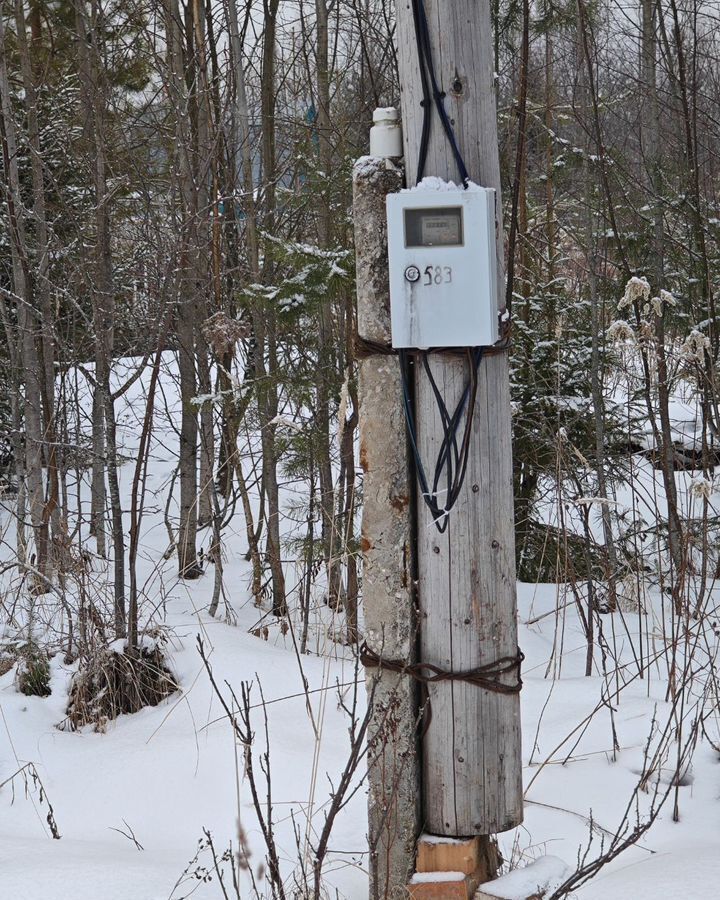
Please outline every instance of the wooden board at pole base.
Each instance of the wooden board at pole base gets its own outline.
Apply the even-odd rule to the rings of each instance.
[[[463,839],[445,839],[425,834],[418,841],[416,872],[408,886],[408,894],[416,900],[473,900],[480,884],[493,877],[497,868],[497,846],[487,838],[480,836]]]
[[[437,876],[445,876],[437,879],[419,880],[420,876],[415,876],[408,886],[407,891],[408,895],[415,900],[473,900],[481,879],[475,875],[465,875],[459,873],[432,873]]]
[[[417,843],[416,873],[443,872],[460,872],[466,875],[472,874],[479,870],[484,863],[484,854],[480,836],[463,839],[440,839],[431,835],[423,835]],[[486,873],[487,869],[482,870]]]

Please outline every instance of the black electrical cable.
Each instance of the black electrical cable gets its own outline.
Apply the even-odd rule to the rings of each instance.
[[[449,492],[444,505],[446,512],[453,508],[459,497],[466,473],[470,454],[471,436],[478,382],[478,371],[482,355],[482,350],[468,351],[469,382],[465,387],[449,428],[446,432],[437,462],[434,484],[438,484],[443,465],[448,470]],[[456,461],[451,478],[450,473],[451,467],[447,461],[448,445],[451,436]],[[457,451],[457,434],[463,414],[465,418],[465,426],[459,455]]]
[[[419,47],[419,51],[424,58],[430,80],[436,108],[444,130],[454,156],[463,185],[467,189],[470,179],[464,160],[458,146],[453,128],[444,105],[445,94],[439,86],[434,65],[429,30],[425,8],[424,0],[417,0],[417,7],[421,40]]]
[[[459,416],[460,404],[451,418],[441,393],[434,378],[427,354],[423,354],[421,358],[441,418],[443,429],[443,438],[436,461],[432,487],[432,496],[437,497],[441,475],[445,472],[447,485],[444,509],[448,510],[452,506],[453,488],[453,475],[460,469],[460,453],[457,442],[457,429],[459,422]],[[461,396],[461,405],[465,398]]]
[[[429,508],[438,531],[444,533],[448,524],[448,515],[458,500],[465,478],[469,459],[473,414],[478,389],[478,371],[482,356],[482,347],[467,350],[467,358],[470,370],[469,379],[451,416],[432,373],[427,352],[420,355],[428,377],[443,426],[443,437],[436,461],[431,485],[418,446],[409,375],[410,351],[399,350],[402,378],[403,402],[408,434],[418,480],[424,502]],[[440,483],[444,474],[446,481],[444,502],[439,503]],[[464,415],[465,421],[462,439],[458,447],[458,432]]]
[[[482,348],[467,348],[466,355],[469,371],[468,380],[453,412],[449,411],[432,372],[428,351],[418,352],[430,385],[442,425],[443,435],[430,484],[419,450],[410,381],[411,354],[406,350],[399,350],[402,378],[403,402],[408,434],[418,480],[424,502],[430,510],[437,529],[442,533],[447,529],[450,511],[458,500],[466,475],[469,458],[472,428],[478,385],[478,372],[482,357]],[[431,127],[431,110],[435,107],[465,189],[469,186],[470,178],[451,123],[444,104],[445,94],[438,82],[433,59],[429,30],[424,0],[411,0],[421,81],[423,117],[416,182],[423,180],[427,158]],[[458,443],[458,434],[464,417],[465,421],[462,438]],[[441,505],[437,499],[440,492],[446,495]],[[440,484],[444,479],[445,487],[441,491]]]
[[[422,93],[423,97],[421,104],[423,111],[423,120],[417,168],[417,176],[416,180],[419,184],[423,177],[426,163],[431,124],[431,109],[432,105],[427,71],[421,49],[422,41],[420,26],[420,15],[418,9],[419,0],[412,0],[413,17],[415,30],[416,45],[418,49],[418,53]]]
[[[473,417],[478,385],[478,371],[482,355],[482,348],[467,350],[467,358],[470,374],[468,383],[465,387],[452,418],[445,429],[440,451],[437,460],[433,488],[436,492],[443,469],[448,473],[448,494],[445,504],[445,510],[449,511],[457,501],[465,476],[468,464]],[[426,355],[423,362],[438,405],[446,406],[433,376]],[[459,452],[457,446],[457,433],[463,413],[465,413],[465,427]],[[452,446],[454,462],[450,464],[447,457]]]
[[[468,171],[458,145],[453,128],[444,105],[445,93],[439,86],[434,64],[424,0],[412,0],[412,6],[423,96],[423,125],[418,162],[417,182],[421,181],[424,175],[430,131],[430,119],[429,112],[433,100],[444,131],[451,148],[463,185],[467,189],[470,180]]]

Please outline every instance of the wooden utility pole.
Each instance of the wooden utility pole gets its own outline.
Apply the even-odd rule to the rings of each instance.
[[[438,531],[412,474],[406,437],[399,359],[391,354],[384,194],[400,189],[400,175],[383,160],[367,158],[356,164],[354,183],[354,211],[357,261],[358,331],[361,342],[360,391],[361,460],[365,474],[362,548],[366,654],[373,717],[370,731],[369,778],[370,898],[388,900],[407,896],[409,874],[446,870],[461,874],[456,884],[419,875],[409,886],[414,897],[472,896],[478,883],[495,877],[497,865],[490,836],[518,825],[522,820],[519,672],[513,667],[484,686],[467,679],[481,667],[518,657],[516,607],[510,393],[507,352],[486,352],[480,365],[466,479],[443,534]],[[489,0],[424,0],[434,67],[444,104],[472,182],[496,190],[497,307],[504,307],[504,254]],[[406,186],[414,186],[421,149],[424,110],[414,16],[419,1],[399,0],[396,4]],[[423,366],[415,365],[414,409],[418,449],[423,462],[432,472],[445,431]],[[465,359],[438,352],[429,355],[431,370],[448,409],[454,409],[470,378]],[[434,107],[424,174],[459,183],[455,159]],[[421,667],[429,663],[446,676],[417,689],[428,670]],[[422,832],[467,840],[439,844],[419,839]]]
[[[469,462],[464,486],[444,534],[438,532],[422,499],[418,497],[417,534],[420,661],[457,674],[518,654],[512,480],[511,412],[507,353],[487,353],[481,362]],[[428,684],[429,706],[422,746],[423,829],[429,833],[448,836],[489,835],[512,828],[522,821],[520,705],[518,693],[500,693],[460,680],[450,679]],[[432,56],[444,103],[472,182],[496,190],[496,220],[498,311],[504,308],[504,259],[491,26],[489,0],[424,0]],[[407,187],[415,184],[423,121],[421,82],[412,3],[400,0],[396,4],[399,66]],[[435,462],[442,439],[443,427],[427,377],[420,366],[416,366],[415,410],[419,451],[427,466]],[[467,363],[447,354],[431,354],[432,372],[448,407],[453,410],[468,379]],[[424,174],[459,183],[454,156],[434,109]],[[509,686],[518,679],[517,670],[500,677]]]

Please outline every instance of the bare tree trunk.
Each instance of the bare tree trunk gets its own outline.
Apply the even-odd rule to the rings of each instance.
[[[266,555],[271,572],[273,599],[273,612],[279,616],[285,615],[287,610],[284,573],[281,556],[279,487],[277,478],[278,458],[275,437],[278,406],[277,315],[272,305],[265,311],[257,303],[253,309],[253,323],[256,342],[255,355],[255,372],[263,462],[263,480],[267,501]],[[264,30],[261,87],[262,153],[264,199],[263,226],[272,234],[276,207],[275,86],[276,24],[279,0],[264,0]],[[265,263],[265,278],[272,275],[270,264]]]
[[[256,335],[262,335],[263,341],[259,340],[255,355],[258,404],[260,418],[263,480],[267,501],[266,555],[271,574],[273,599],[273,613],[278,616],[284,616],[287,612],[284,572],[281,555],[279,486],[277,476],[278,460],[275,436],[278,411],[277,382],[277,354],[275,316],[272,312],[267,314],[267,329],[259,321],[260,315],[256,313]],[[261,355],[263,346],[267,346],[268,367]]]
[[[90,38],[84,0],[75,0],[75,13],[79,71],[82,91],[83,119],[85,139],[95,143],[94,152],[95,222],[96,226],[95,271],[91,289],[93,300],[93,329],[95,344],[95,378],[92,403],[92,453],[90,532],[95,538],[97,554],[102,557],[107,556],[106,529],[106,453],[103,387],[107,381],[107,369],[110,364],[103,330],[105,323],[109,271],[104,258],[103,240],[105,231],[103,219],[105,182],[104,175],[104,160],[98,148],[98,123],[95,116],[96,106],[95,92],[101,88],[95,84],[88,45]]]
[[[617,604],[616,580],[618,566],[612,527],[606,468],[605,437],[605,407],[603,387],[601,336],[604,330],[597,280],[597,270],[596,235],[593,222],[593,176],[590,165],[590,157],[592,153],[591,134],[600,134],[600,125],[596,119],[597,111],[594,104],[594,88],[592,82],[592,62],[590,52],[590,38],[583,0],[578,0],[578,29],[577,52],[580,103],[585,114],[593,123],[592,127],[584,126],[583,131],[587,136],[584,143],[585,245],[591,313],[591,394],[593,402],[595,438],[595,470],[597,479],[604,544],[606,577],[608,585],[608,608],[614,610]],[[588,609],[588,628],[591,635],[592,621],[592,610]],[[592,648],[589,639],[588,676],[590,673]],[[592,579],[592,571],[588,570],[588,580]],[[594,148],[596,153],[600,154],[600,148]]]
[[[642,156],[644,160],[648,183],[652,194],[653,218],[653,239],[650,257],[653,286],[658,291],[663,287],[664,273],[664,229],[661,200],[662,185],[661,181],[659,136],[660,128],[656,68],[656,5],[654,0],[642,0],[642,32],[641,77],[643,96],[641,111],[642,115],[641,132]]]
[[[342,535],[335,527],[335,500],[330,448],[330,391],[334,367],[331,301],[322,301],[320,308],[317,395],[315,415],[318,439],[317,459],[320,488],[320,502],[322,517],[322,538],[328,576],[328,601],[332,607],[338,607],[341,588],[340,567]],[[324,188],[318,195],[318,243],[321,248],[328,248],[330,241],[330,208],[328,195],[332,156],[330,140],[330,120],[328,3],[324,0],[315,0],[316,16],[316,51],[318,107],[317,120],[319,147],[319,162]]]
[[[652,263],[653,289],[657,292],[664,288],[664,228],[661,202],[662,184],[660,169],[660,129],[656,71],[656,6],[648,0],[642,0],[642,77],[646,95],[643,107],[643,151],[652,189],[654,209]],[[663,314],[656,316],[656,344],[658,375],[658,398],[660,425],[662,438],[661,455],[661,468],[668,505],[668,539],[670,554],[675,570],[673,594],[677,611],[680,612],[680,583],[683,570],[683,531],[679,513],[677,489],[674,473],[674,459],[672,429],[669,407],[670,401],[665,343],[666,339]]]
[[[212,392],[209,362],[209,350],[203,335],[201,327],[208,314],[207,305],[207,285],[209,270],[208,224],[211,213],[210,192],[212,160],[211,131],[212,127],[211,98],[207,67],[205,7],[201,0],[192,0],[192,22],[194,34],[194,74],[197,86],[193,93],[197,140],[196,156],[197,164],[195,175],[196,187],[196,205],[198,244],[195,262],[197,268],[196,287],[196,314],[195,333],[198,385],[201,394],[207,396]],[[199,470],[198,525],[209,525],[214,519],[212,494],[213,486],[214,446],[213,411],[212,403],[204,402],[200,409],[199,450]]]
[[[311,447],[310,453],[308,478],[309,498],[307,514],[307,524],[304,574],[300,586],[301,622],[300,655],[306,655],[309,633],[310,601],[313,578],[315,539],[315,489],[316,485],[314,455]]]
[[[228,0],[227,11],[231,45],[235,99],[233,114],[233,142],[232,151],[235,167],[237,182],[243,185],[243,206],[246,218],[245,225],[251,278],[259,278],[260,273],[259,254],[259,245],[257,229],[257,211],[255,199],[248,107],[243,62],[243,55],[236,4],[236,0]]]
[[[44,438],[48,476],[48,491],[43,515],[46,522],[52,521],[56,537],[61,532],[59,503],[58,458],[54,404],[55,376],[54,316],[48,277],[49,263],[48,229],[46,211],[43,163],[38,116],[38,104],[36,84],[37,76],[33,68],[28,46],[23,0],[16,0],[15,7],[16,28],[23,82],[25,106],[27,114],[28,140],[31,152],[31,165],[36,268],[33,279],[35,300],[41,317],[41,337],[39,343],[39,351],[42,375],[42,398]]]
[[[18,354],[22,367],[24,387],[24,469],[27,497],[35,544],[34,568],[45,577],[48,569],[48,529],[44,522],[43,459],[43,438],[41,396],[42,375],[37,345],[40,329],[33,301],[31,272],[29,268],[24,210],[21,195],[17,153],[16,129],[11,102],[6,57],[6,44],[4,23],[0,16],[0,137],[2,141],[3,165],[6,181],[6,201],[9,221],[13,284],[18,306]],[[34,579],[35,589],[40,592],[47,590],[45,578]]]
[[[235,100],[233,111],[233,137],[231,150],[236,180],[243,187],[242,204],[245,215],[244,236],[246,240],[250,278],[257,284],[261,278],[258,230],[258,219],[253,172],[249,117],[243,61],[243,52],[237,11],[236,0],[227,0],[228,29],[230,34]],[[235,467],[245,518],[249,552],[252,563],[252,592],[256,605],[261,603],[262,569],[258,538],[255,532],[254,523],[246,481],[242,467],[243,461],[235,445],[230,450],[236,455]],[[245,367],[247,377],[250,367],[257,373],[257,351],[258,335],[254,333],[255,345],[249,365]],[[256,325],[260,317],[258,313],[253,313],[253,324]],[[260,394],[256,387],[256,395],[260,406]]]
[[[147,471],[153,422],[155,397],[162,357],[163,335],[156,353],[152,369],[140,442],[131,491],[130,545],[129,550],[130,591],[128,617],[128,644],[130,648],[136,648],[138,644],[138,618],[139,602],[137,580],[137,558],[147,479]]]
[[[106,501],[104,464],[106,451],[105,440],[103,406],[96,386],[93,391],[92,408],[92,457],[91,482],[90,517],[90,534],[95,537],[97,555],[104,558],[107,554],[106,535],[106,520],[105,511]]]
[[[75,0],[77,44],[86,136],[91,146],[95,198],[95,241],[92,291],[95,346],[95,377],[93,411],[93,431],[94,457],[92,491],[96,527],[104,521],[105,477],[107,472],[112,528],[115,633],[119,637],[125,637],[127,628],[125,602],[125,545],[117,466],[116,427],[114,405],[110,384],[114,342],[115,309],[110,230],[110,195],[107,182],[106,110],[108,98],[107,78],[104,69],[104,52],[100,45],[103,13],[97,1],[92,1],[89,19],[84,0]],[[101,540],[96,529],[99,552]]]
[[[214,518],[212,503],[214,471],[214,456],[215,452],[213,402],[204,400],[200,408],[199,449],[200,461],[199,486],[198,525],[202,527],[211,524]],[[201,333],[201,320],[196,325],[196,347],[199,391],[203,397],[212,393],[212,385],[209,360],[209,349]],[[201,308],[201,314],[207,311]]]
[[[545,36],[545,106],[544,117],[546,133],[545,201],[546,205],[547,267],[547,280],[551,285],[554,281],[556,272],[556,239],[557,227],[555,215],[554,168],[554,149],[553,145],[554,123],[554,51],[551,30],[547,29]],[[555,311],[554,306],[550,311],[548,326],[548,335],[554,338],[555,328]],[[549,0],[546,0],[546,15],[549,11]]]
[[[219,604],[220,596],[224,594],[223,579],[224,573],[222,553],[223,551],[221,529],[223,515],[214,482],[211,482],[210,488],[212,492],[213,506],[212,537],[208,557],[214,568],[214,575],[213,592],[208,612],[212,616],[216,616]],[[226,617],[232,614],[226,602]]]
[[[175,121],[176,167],[182,220],[177,295],[177,335],[181,406],[179,461],[180,483],[180,519],[178,531],[178,564],[181,577],[193,579],[203,573],[197,561],[198,487],[198,419],[195,404],[197,389],[195,358],[195,306],[197,294],[203,286],[197,283],[198,214],[192,162],[193,144],[183,56],[182,20],[177,0],[164,0],[167,47],[168,85]]]
[[[16,322],[12,322],[4,294],[0,291],[0,314],[6,338],[11,374],[9,395],[12,427],[11,440],[17,486],[16,515],[16,551],[19,564],[23,566],[27,561],[27,535],[25,526],[26,508],[26,484],[24,450],[22,439],[23,423],[22,419],[21,396],[23,385],[19,330]],[[4,136],[4,118],[0,115],[0,136]]]
[[[178,305],[177,327],[179,372],[180,376],[181,418],[179,459],[180,473],[180,520],[178,538],[178,559],[180,575],[185,578],[195,578],[202,574],[197,561],[196,541],[198,520],[197,511],[198,492],[197,487],[197,454],[198,432],[197,412],[194,403],[197,391],[194,351],[194,307],[192,293],[188,288],[188,277],[181,277],[181,293]],[[187,249],[183,253],[182,266],[188,266]]]
[[[260,304],[253,304],[251,311],[254,341],[252,361],[260,427],[263,477],[261,490],[267,498],[267,519],[266,556],[271,574],[274,614],[286,614],[285,583],[281,557],[279,488],[277,478],[277,454],[274,421],[278,414],[277,380],[278,374],[275,313],[273,309],[264,310]],[[235,92],[233,153],[238,181],[243,184],[243,201],[250,276],[256,284],[272,273],[267,262],[265,272],[261,274],[258,229],[258,208],[256,203],[242,45],[235,0],[229,0],[227,9],[232,53]],[[264,27],[261,86],[261,115],[262,127],[261,154],[263,178],[264,227],[272,232],[276,204],[275,115],[275,49],[278,0],[264,0]],[[260,581],[258,537],[253,529],[246,484],[238,461],[238,476],[245,513],[250,555],[253,562],[253,595],[259,601],[261,586]]]

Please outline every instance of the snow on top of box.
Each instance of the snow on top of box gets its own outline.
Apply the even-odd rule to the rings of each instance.
[[[482,187],[471,181],[468,182],[467,188],[463,188],[462,185],[458,185],[451,181],[447,181],[436,176],[425,176],[418,184],[413,187],[404,189],[403,192],[426,191],[448,192],[452,191],[465,190],[471,192],[479,192],[487,190],[489,188]]]

